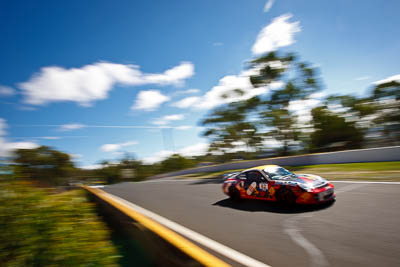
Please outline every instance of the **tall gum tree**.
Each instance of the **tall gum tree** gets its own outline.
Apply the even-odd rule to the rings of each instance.
[[[249,62],[250,81],[254,88],[267,87],[267,93],[242,101],[230,103],[215,109],[200,123],[208,129],[202,134],[211,139],[210,149],[220,151],[228,151],[233,149],[238,142],[244,143],[249,151],[257,151],[263,148],[263,139],[273,139],[282,144],[281,154],[289,154],[291,146],[301,143],[298,124],[296,115],[289,109],[290,101],[306,99],[321,88],[317,75],[318,71],[309,64],[304,62],[300,62],[294,54],[290,53],[281,55],[276,52],[271,52]],[[278,83],[282,86],[274,90],[272,85]],[[241,88],[234,90],[240,92]]]

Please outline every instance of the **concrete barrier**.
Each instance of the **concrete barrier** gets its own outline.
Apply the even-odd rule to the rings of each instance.
[[[400,161],[400,146],[396,146],[392,147],[374,148],[332,152],[308,154],[295,156],[270,158],[257,160],[232,162],[223,164],[207,166],[177,171],[158,175],[151,177],[153,179],[198,173],[207,172],[214,172],[227,170],[251,168],[256,166],[272,164],[287,166],[297,166],[306,165],[327,164],[351,163],[372,162],[379,162]]]

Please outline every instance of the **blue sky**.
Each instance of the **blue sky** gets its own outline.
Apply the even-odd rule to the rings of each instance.
[[[212,108],[222,103],[214,97],[223,91],[238,86],[247,88],[246,61],[272,49],[296,52],[305,60],[319,66],[324,85],[324,94],[336,93],[362,95],[367,93],[373,82],[400,74],[399,1],[323,1],[317,0],[291,1],[287,0],[151,1],[8,1],[0,0],[0,37],[0,156],[7,156],[13,148],[33,147],[37,145],[47,145],[71,154],[79,166],[91,166],[103,159],[119,159],[124,152],[134,153],[138,158],[151,162],[178,151],[184,155],[195,155],[205,151],[207,141],[200,136],[199,120]],[[304,103],[293,103],[293,110],[306,114],[299,106],[310,108],[319,101],[320,94]],[[271,88],[255,91],[248,90],[247,97],[268,92]]]

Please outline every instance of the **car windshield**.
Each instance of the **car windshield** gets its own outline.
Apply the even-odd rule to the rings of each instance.
[[[281,167],[268,167],[263,170],[271,179],[276,180],[289,177],[290,176],[294,176],[295,174]]]

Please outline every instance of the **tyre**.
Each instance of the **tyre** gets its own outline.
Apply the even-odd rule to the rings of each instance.
[[[240,193],[237,188],[236,188],[233,186],[232,185],[229,189],[229,196],[232,200],[236,201],[240,201],[241,200]]]
[[[284,188],[280,189],[279,189],[276,194],[277,198],[278,201],[283,204],[288,205],[292,205],[296,204],[296,197],[293,192],[290,189]]]

